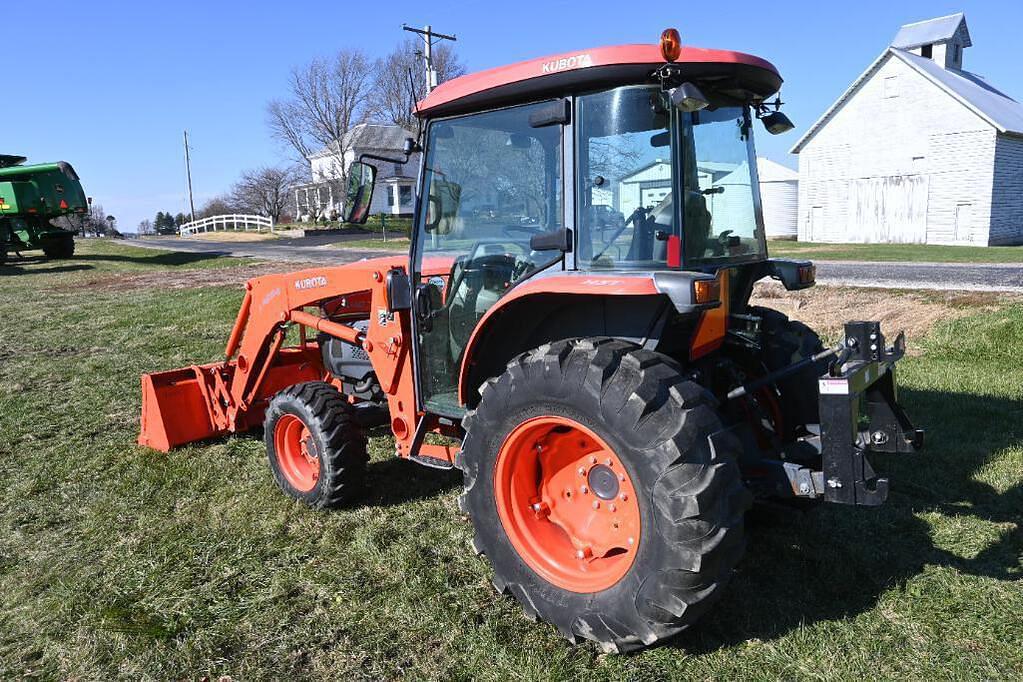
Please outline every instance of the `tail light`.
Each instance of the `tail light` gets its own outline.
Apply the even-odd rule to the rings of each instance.
[[[816,267],[812,264],[806,264],[808,265],[803,265],[798,268],[798,275],[800,284],[807,285],[814,284],[816,277]]]

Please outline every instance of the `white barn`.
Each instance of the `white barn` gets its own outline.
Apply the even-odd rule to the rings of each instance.
[[[980,77],[963,68],[963,52],[973,44],[963,13],[902,26],[890,45],[799,140],[791,151],[799,155],[799,240],[821,242],[889,242],[990,245],[1023,244],[1023,106]]]

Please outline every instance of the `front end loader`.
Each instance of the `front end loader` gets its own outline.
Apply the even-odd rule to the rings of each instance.
[[[366,220],[377,172],[370,160],[401,163],[422,152],[411,253],[250,280],[222,361],[144,375],[141,444],[158,450],[262,427],[272,476],[283,492],[316,508],[352,503],[364,481],[367,427],[386,424],[394,438],[396,455],[432,467],[461,469],[465,486],[458,503],[475,528],[473,547],[492,563],[495,587],[519,600],[528,615],[550,621],[569,641],[593,640],[606,650],[623,652],[655,644],[688,627],[711,608],[743,554],[744,517],[753,500],[874,506],[885,502],[890,484],[871,467],[874,455],[914,453],[923,442],[897,400],[895,371],[906,345],[901,333],[890,343],[876,321],[850,321],[841,340],[827,346],[813,330],[777,311],[749,304],[755,282],[774,278],[790,291],[815,285],[813,263],[769,259],[761,214],[753,134],[758,118],[772,134],[792,128],[775,97],[782,80],[770,62],[741,53],[682,47],[677,32],[668,29],[658,44],[609,47],[543,58],[457,78],[436,88],[417,107],[423,128],[398,160],[366,155],[347,167],[347,219]]]

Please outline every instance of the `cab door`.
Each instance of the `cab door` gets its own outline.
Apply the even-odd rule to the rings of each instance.
[[[535,125],[546,104],[541,103],[435,121],[429,126],[423,174],[423,198],[417,218],[413,260],[419,389],[424,409],[435,414],[459,418],[463,411],[458,399],[458,374],[466,344],[483,315],[516,284],[562,257],[559,250],[534,250],[530,245],[532,236],[563,228],[561,125]]]

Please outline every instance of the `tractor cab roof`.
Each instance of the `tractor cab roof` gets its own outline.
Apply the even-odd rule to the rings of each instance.
[[[431,117],[476,111],[521,102],[620,85],[656,82],[654,71],[665,63],[659,44],[633,44],[595,48],[537,58],[462,76],[441,84],[417,105],[419,116]],[[745,53],[689,47],[683,47],[676,63],[685,78],[723,94],[746,101],[762,101],[778,91],[783,81],[776,68],[766,60]]]

